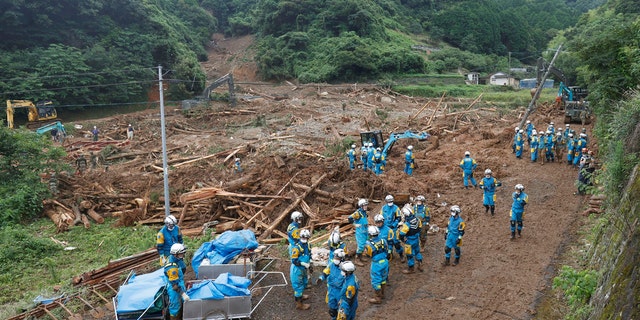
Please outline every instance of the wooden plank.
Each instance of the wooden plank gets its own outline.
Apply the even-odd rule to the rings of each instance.
[[[263,240],[267,238],[273,231],[288,215],[305,197],[314,189],[326,178],[328,174],[324,173],[317,181],[315,181],[312,185],[310,190],[304,192],[302,196],[298,198],[290,205],[284,210],[280,214],[267,230],[264,231],[260,236],[258,240]]]

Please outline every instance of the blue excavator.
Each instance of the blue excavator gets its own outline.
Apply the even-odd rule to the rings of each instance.
[[[40,135],[46,134],[47,133],[55,129],[60,133],[65,136],[66,136],[66,131],[64,125],[59,121],[55,121],[55,122],[42,126],[36,129],[36,133]]]
[[[423,141],[427,140],[431,136],[425,132],[415,132],[408,130],[404,132],[398,133],[391,133],[386,143],[385,144],[384,139],[380,130],[374,130],[376,131],[360,132],[361,139],[361,143],[363,144],[371,142],[374,148],[382,147],[382,153],[385,158],[387,157],[387,154],[393,146],[396,141],[402,139],[418,139],[419,141]]]

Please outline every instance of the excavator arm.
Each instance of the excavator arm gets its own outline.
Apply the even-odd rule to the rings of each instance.
[[[389,139],[383,148],[382,153],[385,157],[396,141],[402,139],[408,139],[412,138],[421,141],[427,140],[431,136],[425,132],[416,133],[408,130],[402,133],[391,133]]]

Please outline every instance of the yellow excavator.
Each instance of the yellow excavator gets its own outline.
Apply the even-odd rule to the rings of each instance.
[[[8,126],[10,128],[14,128],[14,113],[16,108],[27,108],[28,114],[28,118],[27,127],[39,127],[48,121],[57,119],[57,112],[52,101],[48,100],[42,101],[35,104],[31,101],[27,100],[7,100],[7,111],[6,109]]]

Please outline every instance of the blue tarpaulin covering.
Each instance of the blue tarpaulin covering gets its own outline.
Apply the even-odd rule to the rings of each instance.
[[[164,274],[164,269],[160,268],[154,272],[137,276],[131,277],[127,284],[121,286],[117,295],[117,313],[122,313],[133,312],[147,309],[151,305],[153,305],[158,292],[162,290],[166,282],[166,277]]]
[[[250,230],[242,230],[238,231],[226,231],[214,240],[205,243],[195,252],[191,263],[197,278],[198,274],[198,269],[200,265],[205,258],[209,259],[210,264],[225,264],[246,249],[251,250],[255,249],[259,246],[254,233]]]
[[[194,284],[187,292],[191,299],[211,300],[212,299],[218,300],[223,299],[228,296],[249,296],[250,292],[248,289],[251,281],[249,279],[242,277],[234,276],[229,273],[223,273],[214,280],[207,280]]]

